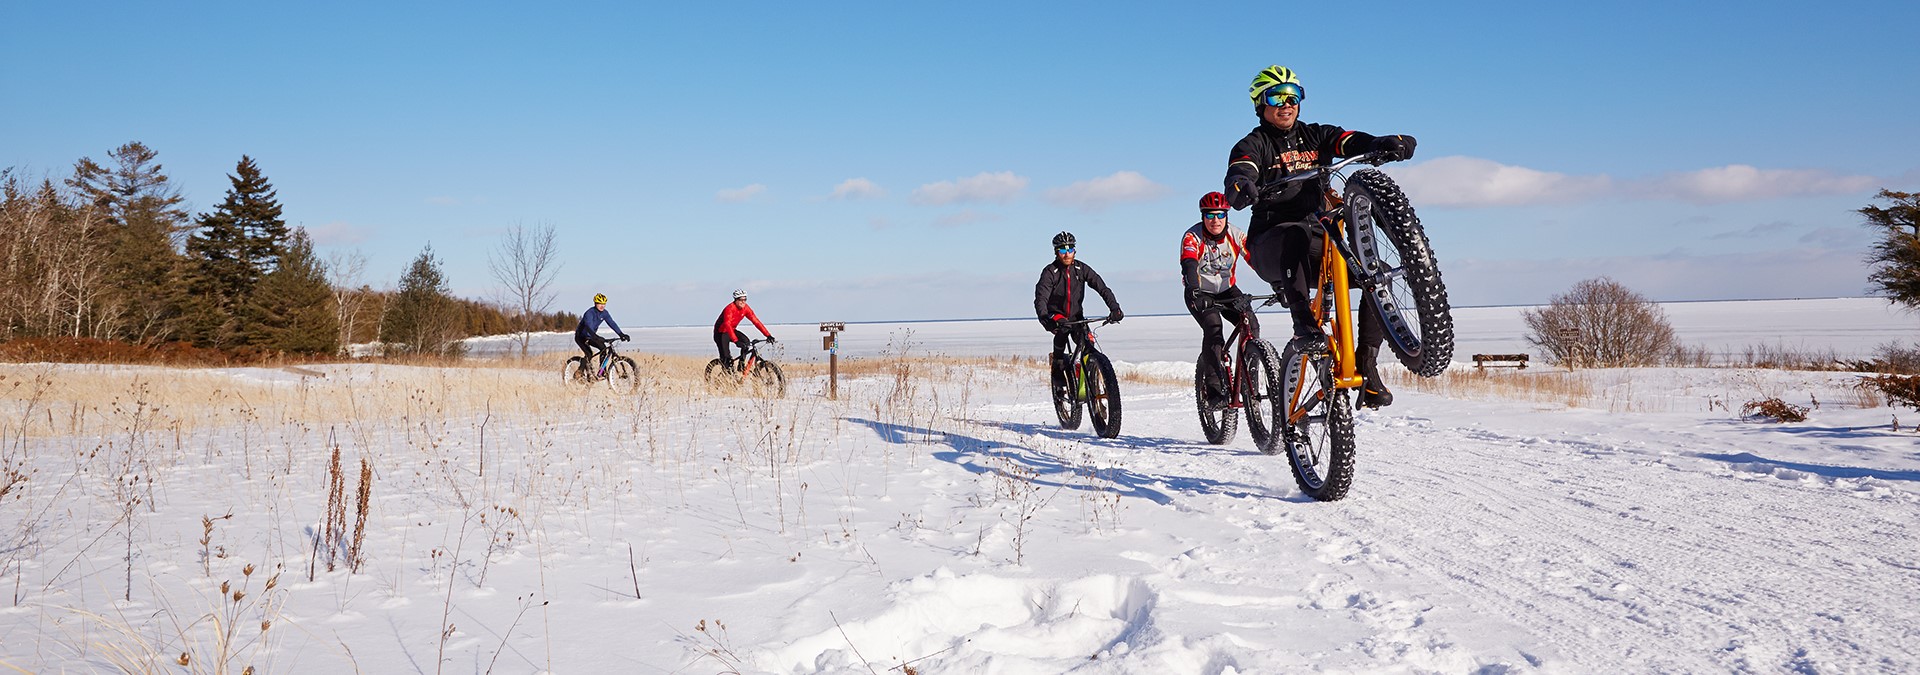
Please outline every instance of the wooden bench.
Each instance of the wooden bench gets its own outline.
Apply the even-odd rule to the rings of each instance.
[[[1489,367],[1510,367],[1522,369],[1528,368],[1529,354],[1473,354],[1472,359],[1477,369],[1483,369]]]

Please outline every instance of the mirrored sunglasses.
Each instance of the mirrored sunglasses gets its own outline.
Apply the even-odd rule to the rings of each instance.
[[[1290,83],[1282,83],[1269,88],[1263,93],[1263,101],[1266,106],[1277,107],[1287,105],[1297,105],[1304,100],[1304,91],[1299,85]]]
[[[1056,254],[1064,254],[1071,253],[1075,252],[1075,248],[1070,246],[1065,247],[1060,247],[1056,248]]]
[[[1227,212],[1223,211],[1206,211],[1202,214],[1204,219],[1223,219],[1227,218]]]

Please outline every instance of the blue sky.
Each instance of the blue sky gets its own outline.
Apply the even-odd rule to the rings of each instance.
[[[1024,316],[1053,232],[1071,229],[1132,314],[1179,311],[1175,247],[1201,193],[1218,188],[1229,147],[1256,123],[1244,90],[1254,71],[1274,62],[1299,70],[1308,92],[1302,119],[1420,138],[1417,158],[1389,169],[1415,199],[1458,305],[1540,302],[1578,280],[1606,273],[1659,300],[1863,295],[1868,234],[1854,213],[1880,188],[1920,190],[1920,55],[1908,31],[1920,14],[1913,3],[1622,3],[1328,4],[922,3],[340,3],[287,8],[251,3],[0,3],[0,168],[63,177],[75,162],[137,139],[153,148],[197,211],[219,203],[238,157],[251,154],[279,190],[288,220],[313,232],[323,252],[358,250],[370,260],[365,282],[392,285],[409,259],[431,242],[461,295],[487,295],[486,254],[510,224],[556,225],[565,257],[558,308],[580,309],[595,290],[609,293],[617,318],[636,325],[708,322],[737,286],[771,322]]]

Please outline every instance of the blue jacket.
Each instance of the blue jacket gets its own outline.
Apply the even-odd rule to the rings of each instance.
[[[576,329],[576,336],[594,335],[598,333],[599,327],[602,322],[613,328],[616,335],[624,336],[625,334],[611,316],[610,312],[591,307],[582,313],[580,322]]]

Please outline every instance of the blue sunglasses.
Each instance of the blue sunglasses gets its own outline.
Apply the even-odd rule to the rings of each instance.
[[[1299,85],[1291,83],[1282,83],[1268,88],[1262,94],[1262,100],[1265,105],[1272,107],[1278,107],[1286,105],[1297,105],[1304,100],[1304,91]]]
[[[1075,248],[1070,246],[1065,247],[1060,247],[1056,248],[1056,254],[1064,254],[1071,253],[1075,252]]]
[[[1202,214],[1204,219],[1223,219],[1227,218],[1227,212],[1223,211],[1206,211]]]

